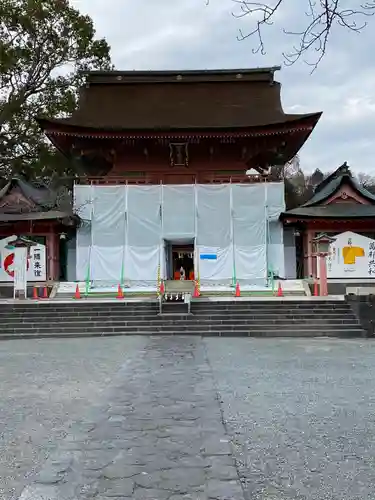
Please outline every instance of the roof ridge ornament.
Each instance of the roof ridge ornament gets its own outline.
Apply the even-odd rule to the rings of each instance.
[[[350,168],[346,161],[338,168],[338,174],[343,175],[347,175],[352,176],[352,174],[350,170]]]

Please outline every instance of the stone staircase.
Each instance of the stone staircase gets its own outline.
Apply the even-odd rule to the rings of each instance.
[[[350,307],[345,301],[335,300],[314,300],[282,299],[251,301],[206,301],[199,299],[191,303],[191,314],[186,314],[177,309],[182,306],[176,302],[176,309],[168,308],[168,313],[160,315],[158,301],[140,302],[117,301],[103,302],[85,300],[68,302],[50,301],[42,302],[4,303],[0,304],[0,339],[20,338],[71,337],[129,335],[189,335],[212,336],[289,337],[317,337],[321,336],[344,337],[364,337],[364,332]]]

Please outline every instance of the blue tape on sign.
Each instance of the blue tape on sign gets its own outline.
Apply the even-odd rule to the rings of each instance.
[[[200,257],[201,260],[217,260],[217,254],[201,254]]]

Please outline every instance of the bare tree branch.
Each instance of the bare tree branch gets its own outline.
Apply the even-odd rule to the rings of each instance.
[[[237,39],[241,41],[254,35],[258,38],[258,43],[257,48],[253,49],[253,53],[257,53],[260,52],[263,56],[266,52],[264,46],[261,29],[264,24],[269,26],[273,24],[273,19],[277,11],[280,7],[284,0],[277,0],[276,4],[272,7],[266,4],[241,0],[233,0],[233,2],[240,5],[240,13],[233,12],[232,16],[239,18],[255,15],[256,16],[260,15],[260,20],[256,20],[256,27],[252,30],[244,34],[240,28]]]
[[[316,55],[312,58],[304,61],[312,67],[312,72],[316,69],[327,51],[330,36],[335,28],[342,28],[355,33],[360,33],[367,25],[367,19],[375,14],[375,0],[368,0],[361,4],[356,0],[351,0],[353,7],[348,9],[348,2],[344,0],[297,0],[302,4],[306,5],[305,17],[307,21],[298,31],[293,31],[284,27],[284,33],[298,39],[298,43],[293,46],[292,50],[282,53],[286,64],[291,65],[312,51]],[[287,0],[270,0],[266,2],[255,2],[247,0],[230,0],[237,6],[231,14],[237,18],[249,17],[254,25],[245,34],[241,28],[237,38],[241,41],[253,37],[257,38],[252,53],[266,53],[263,35],[265,29],[273,24],[276,18],[276,14],[287,4]],[[211,0],[206,0],[208,6]]]

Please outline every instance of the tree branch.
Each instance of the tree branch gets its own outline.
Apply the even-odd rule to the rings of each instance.
[[[236,14],[234,11],[232,15],[237,18],[241,18],[247,16],[260,15],[261,19],[256,21],[256,27],[252,30],[245,34],[240,28],[239,32],[239,36],[236,38],[241,41],[254,35],[256,35],[258,42],[257,48],[253,49],[253,53],[257,53],[259,52],[264,56],[266,52],[264,46],[261,29],[264,24],[269,26],[273,24],[273,18],[277,11],[280,7],[284,0],[277,0],[276,4],[272,7],[266,4],[254,2],[249,2],[245,0],[232,0],[235,4],[240,4],[240,13]]]
[[[298,31],[293,31],[284,27],[283,33],[299,39],[298,43],[294,45],[291,51],[284,52],[283,56],[287,65],[293,64],[306,54],[313,51],[315,55],[314,59],[304,61],[312,67],[312,72],[316,69],[327,51],[329,39],[332,32],[337,27],[344,28],[352,32],[359,33],[367,26],[366,18],[372,17],[375,13],[375,0],[368,0],[354,8],[347,8],[347,4],[341,0],[299,0],[300,5],[304,2],[307,7],[305,14],[308,22]],[[264,29],[273,24],[277,13],[288,2],[284,0],[270,0],[266,2],[255,2],[247,0],[230,0],[237,5],[237,10],[233,11],[232,15],[237,18],[249,17],[254,22],[254,27],[245,33],[240,28],[238,37],[240,41],[256,36],[256,44],[252,51],[264,55],[266,51],[263,36]],[[208,6],[211,0],[206,0]]]

